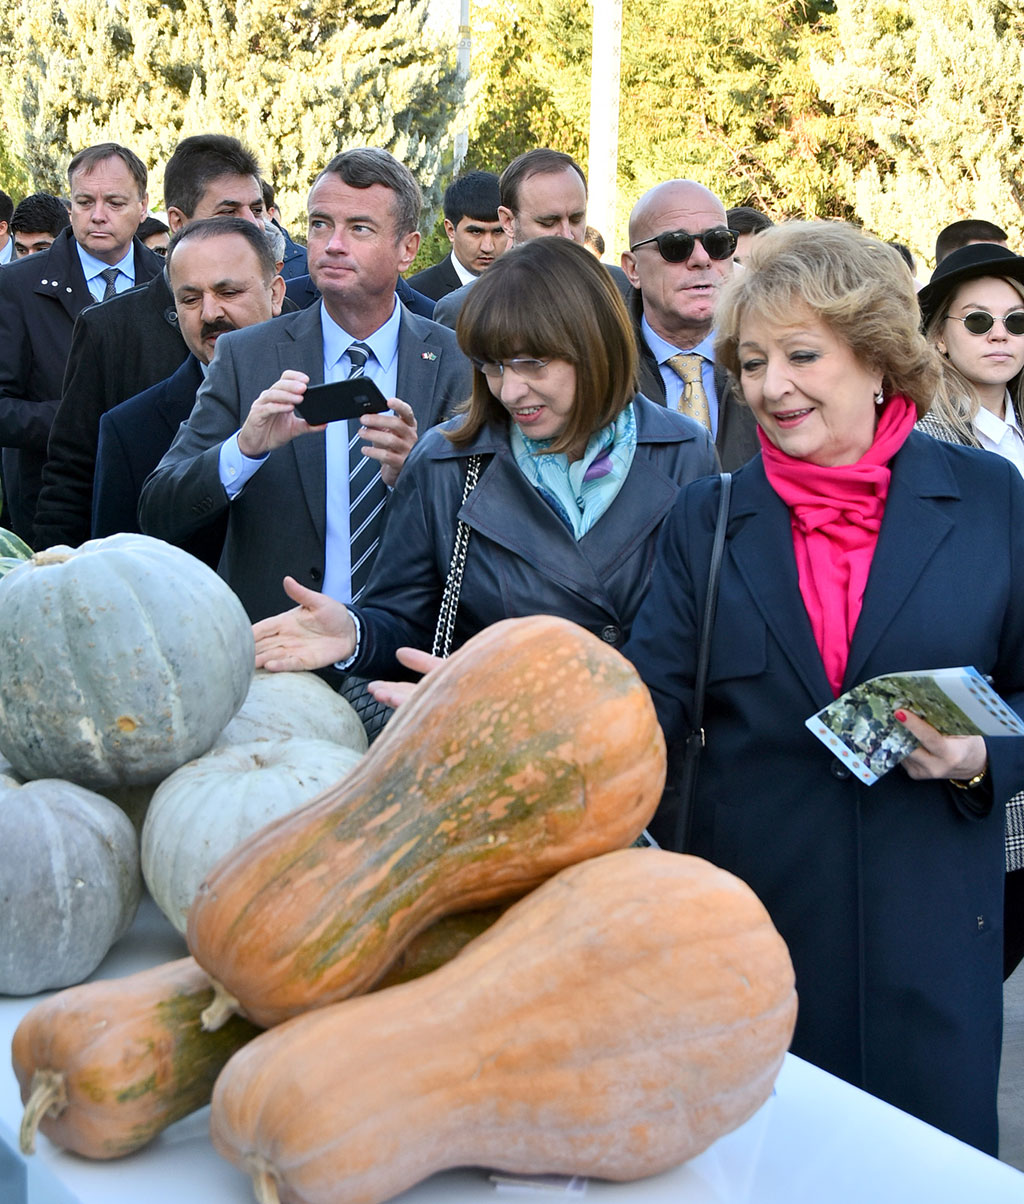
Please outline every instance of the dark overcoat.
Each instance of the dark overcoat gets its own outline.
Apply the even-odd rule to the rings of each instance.
[[[422,438],[404,466],[390,504],[385,532],[360,614],[366,616],[363,647],[354,673],[395,676],[394,649],[402,644],[430,649],[459,517],[471,528],[453,646],[500,619],[543,613],[559,616],[580,624],[615,646],[624,642],[651,577],[658,530],[682,485],[717,470],[717,457],[708,432],[700,425],[638,396],[635,400],[638,444],[632,465],[616,498],[594,526],[578,541],[517,467],[505,427],[487,426],[467,448],[455,448],[438,428]],[[461,504],[468,456],[478,453],[484,458],[479,482],[465,504]]]
[[[793,1052],[991,1154],[997,1151],[996,1093],[1001,1041],[1002,959],[1003,803],[1024,781],[1024,738],[988,738],[990,777],[986,789],[959,791],[944,781],[912,781],[899,766],[871,786],[862,785],[803,724],[833,698],[799,589],[788,509],[769,485],[759,456],[736,474],[712,645],[692,851],[736,874],[756,891],[791,949],[800,1003]],[[893,460],[890,491],[842,689],[889,672],[974,665],[1018,711],[1024,712],[1024,483],[1011,464],[987,453],[946,445],[913,431]],[[626,651],[651,689],[671,749],[678,749],[690,723],[695,658],[719,491],[717,480],[687,489],[665,525],[654,580]],[[664,838],[674,829],[667,800],[655,826]]]

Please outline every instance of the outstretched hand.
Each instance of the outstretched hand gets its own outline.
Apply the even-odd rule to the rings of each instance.
[[[982,736],[954,736],[942,734],[924,719],[908,711],[897,710],[896,719],[919,740],[919,747],[905,757],[901,764],[912,779],[952,779],[966,782],[985,770],[987,763],[987,749]]]
[[[370,681],[367,689],[377,701],[392,707],[398,707],[408,699],[418,683],[402,681]],[[441,658],[421,650],[401,646],[396,653],[396,657],[401,664],[414,671],[425,675],[444,662]]]
[[[291,577],[284,577],[284,590],[298,605],[293,609],[257,622],[253,627],[256,666],[273,672],[311,670],[327,666],[349,658],[355,649],[356,631],[354,623],[346,607],[331,597],[306,588]]]

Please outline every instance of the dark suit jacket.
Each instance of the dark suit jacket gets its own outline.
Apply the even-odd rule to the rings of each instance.
[[[173,297],[163,271],[145,285],[83,310],[76,321],[63,386],[62,399],[51,429],[35,526],[38,548],[64,542],[73,546],[90,537],[93,485],[100,418],[115,406],[170,377],[190,354],[179,329]],[[298,308],[285,301],[285,309]]]
[[[288,280],[286,286],[286,299],[292,302],[300,309],[309,308],[319,297],[319,291],[308,274]],[[396,286],[396,292],[400,300],[409,311],[422,317],[431,318],[434,304],[431,300],[412,288],[405,279],[399,277]]]
[[[725,369],[716,364],[714,373],[715,389],[718,401],[718,424],[716,443],[723,471],[732,472],[740,467],[760,451],[756,422],[750,409],[737,397],[731,381]],[[638,350],[639,388],[644,395],[664,405],[666,401],[666,392],[657,361],[643,337],[640,321],[642,306],[639,293],[634,290],[629,300]]]
[[[0,279],[0,443],[3,447],[3,477],[10,511],[4,522],[30,544],[50,428],[56,414],[75,321],[81,309],[94,304],[85,279],[71,227],[60,233],[47,251],[6,265]],[[160,272],[163,260],[135,239],[134,248],[136,281],[141,284]]]
[[[306,248],[293,241],[288,232],[277,221],[273,222],[285,237],[285,255],[280,274],[287,281],[308,274]]]
[[[477,281],[478,277],[466,284],[462,285],[440,298],[434,308],[432,316],[434,320],[455,330],[462,305],[469,291]],[[620,293],[627,302],[631,289],[628,279],[620,266],[604,264]],[[641,387],[640,392],[646,395],[646,391]]]
[[[93,498],[91,538],[100,538],[119,532],[139,532],[138,505],[143,484],[171,445],[180,425],[189,417],[204,378],[199,361],[191,353],[171,377],[106,412],[100,419]],[[226,527],[226,513],[223,521],[203,528],[183,544],[186,550],[215,569],[220,559]]]
[[[988,738],[991,792],[956,790],[943,781],[912,781],[899,766],[866,787],[804,725],[804,720],[834,700],[800,593],[789,511],[769,484],[759,455],[736,474],[712,642],[691,850],[746,880],[766,906],[792,954],[800,1003],[793,1052],[994,1155],[1002,989],[1002,907],[1005,800],[1024,783],[1024,739]],[[888,500],[851,648],[842,690],[882,673],[974,665],[1019,713],[1024,703],[1024,485],[1014,467],[995,455],[945,444],[913,431],[894,458]],[[696,648],[719,492],[717,482],[699,482],[683,491],[663,530],[653,583],[625,648],[650,688],[671,753],[690,728]],[[672,815],[659,813],[655,835],[669,836]]]
[[[189,354],[179,330],[173,299],[162,270],[145,285],[83,310],[75,323],[59,407],[53,422],[36,519],[36,543],[40,548],[63,542],[75,547],[89,537],[93,478],[100,419],[107,410],[172,375]]]
[[[462,282],[451,261],[450,252],[443,260],[409,277],[408,282],[410,286],[435,302],[449,293],[462,286]]]
[[[325,562],[326,492],[326,443],[323,431],[304,435],[271,454],[234,501],[229,500],[218,476],[219,446],[240,428],[256,396],[289,368],[305,372],[313,384],[323,381],[323,352],[319,303],[309,309],[221,337],[195,409],[143,489],[138,516],[144,532],[179,544],[228,510],[228,532],[219,572],[238,594],[253,621],[292,606],[281,584],[286,573],[313,589],[322,587]],[[471,369],[450,332],[403,309],[399,339],[397,394],[414,408],[421,433],[449,414],[453,406],[469,396]]]

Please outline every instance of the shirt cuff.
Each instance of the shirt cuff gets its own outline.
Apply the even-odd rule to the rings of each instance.
[[[361,649],[363,627],[358,613],[349,608],[349,613],[355,628],[355,643],[353,652],[346,660],[335,662],[333,667],[340,672],[346,672],[357,662]]]
[[[219,479],[230,501],[235,498],[267,459],[267,455],[254,459],[243,455],[238,445],[238,432],[221,444],[218,463]]]

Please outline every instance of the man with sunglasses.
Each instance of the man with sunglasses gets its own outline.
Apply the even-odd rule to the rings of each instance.
[[[749,410],[734,395],[724,371],[715,368],[713,344],[714,311],[722,284],[732,274],[736,237],[729,229],[723,204],[707,188],[693,181],[676,179],[659,184],[643,195],[634,207],[629,222],[630,249],[622,254],[622,267],[633,289],[630,301],[640,359],[640,391],[652,399],[694,417],[711,430],[724,471],[734,471],[758,451],[756,425]]]

